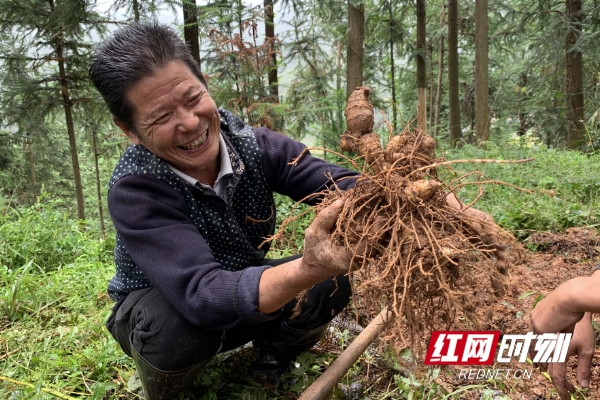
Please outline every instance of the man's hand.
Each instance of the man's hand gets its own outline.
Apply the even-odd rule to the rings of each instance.
[[[554,386],[561,400],[570,400],[570,393],[574,393],[576,389],[572,383],[566,379],[567,365],[570,356],[578,356],[577,375],[577,381],[582,388],[588,388],[591,375],[591,367],[594,350],[595,341],[593,329],[591,322],[591,313],[586,313],[583,319],[575,325],[573,334],[565,362],[557,363],[542,364],[538,365],[542,371],[547,371],[551,378]],[[567,332],[570,328],[565,329]]]
[[[267,269],[262,274],[259,285],[258,311],[265,314],[271,313],[278,310],[303,290],[307,289],[331,277],[348,272],[351,257],[350,252],[344,247],[335,245],[332,238],[332,232],[343,205],[343,200],[338,200],[323,209],[308,228],[305,233],[304,253],[303,257],[275,267]]]
[[[591,374],[591,365],[594,352],[595,339],[591,321],[591,313],[579,310],[574,299],[580,296],[585,296],[585,293],[577,293],[583,288],[582,283],[591,278],[575,278],[564,283],[538,304],[531,313],[530,320],[530,328],[535,334],[560,332],[564,333],[573,333],[568,352],[566,361],[562,363],[536,364],[543,371],[547,370],[561,400],[570,400],[570,394],[576,390],[573,384],[566,379],[568,357],[578,355],[577,379],[580,386],[584,388],[588,387]]]
[[[345,247],[336,245],[333,241],[332,234],[335,224],[344,204],[343,200],[337,200],[322,210],[305,232],[304,249],[304,253],[301,266],[303,271],[308,275],[316,277],[318,283],[332,276],[342,274],[347,272],[350,266],[351,254]]]

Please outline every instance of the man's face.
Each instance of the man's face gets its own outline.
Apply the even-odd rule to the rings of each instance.
[[[114,121],[129,137],[134,144],[144,146],[150,151],[183,172],[205,183],[213,184],[218,172],[219,164],[218,160],[220,121],[216,105],[204,86],[183,61],[175,60],[151,76],[142,79],[128,90],[127,95],[135,110],[133,117],[133,127],[127,126],[118,120]]]

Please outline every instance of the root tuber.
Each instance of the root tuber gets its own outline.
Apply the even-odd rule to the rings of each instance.
[[[388,339],[399,347],[410,342],[415,346],[413,353],[418,357],[424,330],[450,328],[455,322],[458,314],[477,324],[472,299],[468,294],[474,290],[472,277],[474,273],[488,275],[493,293],[502,294],[504,287],[502,275],[507,269],[504,247],[499,244],[503,232],[487,214],[463,205],[454,195],[451,189],[437,178],[435,153],[436,140],[422,131],[407,129],[399,135],[391,137],[384,151],[373,128],[374,114],[368,99],[369,87],[359,87],[351,95],[345,112],[348,128],[341,137],[342,150],[357,152],[370,168],[373,173],[361,176],[355,188],[345,193],[331,192],[326,194],[322,204],[328,204],[342,195],[346,200],[333,237],[353,252],[352,270],[357,287],[357,299],[363,313],[375,317],[384,305],[390,305],[397,318],[386,334]],[[499,273],[485,264],[494,262],[496,257]]]

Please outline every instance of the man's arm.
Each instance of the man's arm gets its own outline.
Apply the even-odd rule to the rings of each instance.
[[[186,204],[181,194],[164,182],[146,174],[122,178],[109,191],[109,212],[129,254],[145,275],[187,320],[196,325],[209,329],[225,330],[233,327],[272,320],[279,315],[278,310],[301,291],[331,276],[341,273],[336,267],[342,265],[348,266],[340,252],[336,253],[337,260],[330,260],[314,253],[325,246],[331,219],[317,219],[307,231],[306,238],[307,244],[316,241],[318,245],[310,245],[311,249],[301,259],[276,267],[250,267],[240,271],[227,271],[215,260],[209,246],[189,218]],[[339,212],[334,210],[334,222]],[[329,255],[333,248],[325,249]]]
[[[301,258],[264,271],[259,284],[259,301],[258,310],[267,314],[278,310],[303,290],[311,287],[331,277],[347,272],[350,264],[350,253],[342,246],[334,245],[331,235],[344,201],[338,200],[320,212],[305,233],[304,254]]]
[[[578,355],[577,379],[580,385],[584,388],[588,387],[591,374],[591,365],[594,352],[595,339],[591,319],[591,313],[600,311],[600,271],[596,270],[592,276],[574,278],[565,282],[543,300],[537,304],[535,309],[531,311],[530,322],[531,329],[535,334],[560,332],[573,333],[568,352],[568,357]],[[541,370],[548,370],[558,394],[561,400],[568,400],[576,388],[566,379],[567,362],[540,365]]]
[[[569,280],[560,285],[557,289],[550,293],[547,297],[537,304],[535,309],[531,313],[531,318],[532,326],[539,332],[559,332],[572,327],[581,320],[586,312],[600,312],[600,271],[596,270],[590,277],[578,277]]]
[[[266,128],[256,128],[254,132],[257,142],[263,156],[263,168],[269,185],[273,191],[288,196],[297,202],[312,194],[319,193],[333,187],[334,181],[340,189],[345,190],[349,189],[355,185],[356,179],[360,174],[330,163],[311,155],[309,151],[304,152],[307,147],[303,144],[293,140],[280,133],[274,132]],[[314,205],[319,198],[315,197],[307,200],[307,204]],[[302,153],[302,157],[293,163]]]

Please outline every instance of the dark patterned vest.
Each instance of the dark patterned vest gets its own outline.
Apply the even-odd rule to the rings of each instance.
[[[211,249],[217,262],[226,270],[240,270],[250,266],[260,265],[269,247],[269,243],[259,247],[266,237],[274,234],[276,216],[273,197],[262,168],[261,154],[254,136],[252,127],[243,123],[239,118],[224,110],[219,110],[221,121],[221,131],[227,145],[233,173],[226,185],[228,204],[219,197],[204,194],[202,190],[188,183],[171,170],[165,162],[150,152],[145,147],[132,145],[125,151],[115,168],[109,184],[109,189],[120,179],[126,176],[137,174],[151,175],[169,184],[184,197],[190,213],[189,217]],[[116,273],[109,283],[108,292],[111,298],[117,301],[134,289],[152,286],[128,254],[117,231],[114,256],[116,267]]]

